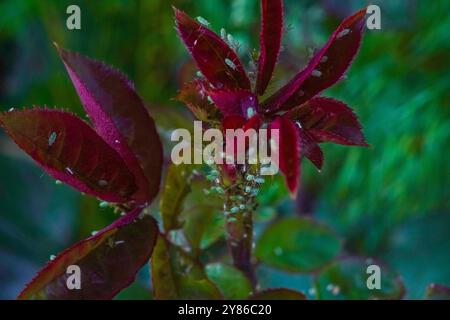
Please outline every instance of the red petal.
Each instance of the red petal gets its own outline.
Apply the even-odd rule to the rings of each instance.
[[[85,299],[111,299],[121,290],[133,282],[135,275],[151,256],[158,234],[158,228],[155,219],[148,215],[139,216],[142,209],[136,209],[99,232],[95,235],[77,243],[64,251],[46,265],[19,295],[17,299],[74,299],[78,300]],[[81,276],[81,290],[69,290],[66,284],[69,276],[66,269],[73,264],[80,268]]]
[[[246,118],[250,118],[256,113],[258,108],[257,103],[258,101],[256,96],[249,91],[245,90],[211,90],[209,94],[216,105],[220,110],[224,117],[233,116],[241,116]]]
[[[349,107],[342,102],[330,98],[318,97],[312,99],[306,104],[300,107],[302,115],[297,114],[297,117],[308,130],[309,134],[318,142],[332,142],[345,145],[367,146],[367,144],[357,117]]]
[[[139,202],[148,202],[154,198],[159,190],[163,157],[161,142],[153,120],[150,116],[143,102],[136,92],[132,83],[120,72],[101,62],[95,61],[81,55],[58,48],[59,53],[65,65],[85,109],[93,123],[96,131],[103,139],[121,155],[128,167],[135,177],[139,190],[133,197]]]
[[[365,17],[366,9],[362,9],[355,14],[345,19],[332,35],[326,44],[311,60],[306,68],[296,75],[291,81],[263,103],[263,109],[270,113],[275,112],[281,109],[285,110],[302,104],[325,89],[331,86],[341,79],[343,75],[350,65],[360,46],[365,24]]]
[[[234,89],[239,88],[249,90],[251,89],[251,85],[239,58],[236,54],[219,36],[178,9],[174,8],[178,32],[180,37],[191,54],[201,72],[216,89]]]
[[[260,41],[261,51],[258,64],[258,72],[256,90],[259,95],[263,95],[271,79],[277,61],[281,46],[283,27],[283,0],[261,0],[261,28]]]
[[[133,194],[137,189],[134,178],[120,155],[99,137],[96,132],[83,121],[72,114],[56,110],[40,109],[13,111],[0,114],[0,124],[21,148],[43,167],[45,171],[55,178],[64,182],[81,191],[111,202],[128,202]]]
[[[278,161],[280,170],[284,175],[292,197],[296,196],[299,184],[300,170],[300,142],[298,130],[294,122],[286,116],[278,117],[270,123],[269,130],[275,129],[279,129],[279,143],[278,147],[279,157]]]

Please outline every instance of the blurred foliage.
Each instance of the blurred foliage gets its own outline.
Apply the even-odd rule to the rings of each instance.
[[[326,165],[320,174],[305,160],[302,170],[302,185],[296,202],[290,199],[279,177],[269,178],[258,197],[261,204],[255,216],[257,238],[267,233],[268,223],[275,222],[278,227],[287,219],[313,218],[332,227],[344,242],[339,256],[377,257],[388,266],[385,279],[397,279],[395,274],[400,274],[404,282],[407,298],[423,298],[428,284],[432,282],[450,285],[450,215],[449,161],[450,121],[450,45],[448,38],[450,3],[445,0],[428,1],[420,0],[370,1],[381,6],[382,14],[382,31],[367,31],[362,48],[346,80],[324,94],[341,99],[354,108],[360,119],[371,147],[350,149],[332,145],[325,146]],[[172,129],[192,126],[189,110],[173,99],[180,87],[195,71],[174,30],[172,4],[194,15],[205,17],[217,32],[223,26],[240,41],[243,60],[248,63],[248,51],[258,47],[259,17],[258,2],[253,0],[185,0],[97,1],[8,0],[0,2],[0,110],[23,106],[46,105],[67,109],[84,116],[79,100],[53,47],[53,42],[111,64],[128,74],[149,106],[165,142],[166,150],[170,150],[169,136]],[[0,132],[0,298],[14,298],[23,286],[49,257],[111,222],[116,216],[109,208],[99,208],[97,200],[79,195],[68,187],[57,185],[16,148],[4,134]],[[337,1],[285,0],[286,22],[284,49],[272,88],[286,81],[306,63],[311,49],[320,47],[342,18],[369,2],[361,0]],[[306,274],[289,274],[275,268],[281,263],[276,253],[295,252],[305,239],[304,232],[291,239],[275,236],[267,242],[260,257],[263,262],[267,258],[278,262],[257,266],[261,288],[286,287],[307,293],[310,298],[369,298],[361,283],[364,263],[347,265],[336,262],[328,267],[317,277]],[[215,296],[217,289],[206,278],[206,274],[226,296],[233,298],[245,296],[246,286],[229,289],[222,278],[234,279],[240,275],[233,272],[224,254],[223,234],[218,231],[224,222],[215,213],[192,205],[208,199],[202,193],[202,185],[193,191],[187,198],[182,215],[186,239],[179,235],[179,245],[205,250],[199,258],[208,265],[205,274],[196,261],[190,262],[196,271],[191,280]],[[152,298],[149,288],[150,280],[147,267],[138,275],[138,281],[121,293],[117,298]],[[82,13],[82,30],[68,31],[65,24],[67,5],[75,3],[80,6]],[[197,221],[211,221],[197,234],[191,225]],[[393,281],[386,283],[386,296],[399,289]],[[339,287],[339,293],[330,296],[329,283]],[[288,224],[280,233],[287,232],[296,226]],[[285,263],[305,258],[300,255]],[[176,248],[171,248],[172,254],[179,254]],[[171,265],[178,272],[182,267]]]

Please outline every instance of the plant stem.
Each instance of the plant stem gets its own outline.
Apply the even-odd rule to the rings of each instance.
[[[240,210],[235,213],[228,213],[226,224],[227,241],[233,262],[234,266],[245,274],[251,282],[254,289],[257,285],[257,281],[253,266],[251,259],[252,257],[253,235],[253,223],[252,219],[253,213],[251,206],[247,206],[245,210]],[[236,201],[232,200],[232,195],[236,196],[236,189],[232,189],[227,192],[227,198],[224,206],[226,212],[229,212],[231,208],[236,207]]]

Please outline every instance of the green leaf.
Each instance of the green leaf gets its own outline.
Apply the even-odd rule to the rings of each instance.
[[[205,197],[204,190],[212,187],[210,182],[202,180],[193,180],[190,185],[191,191],[185,200],[185,205],[188,209],[181,214],[182,220],[184,221],[183,232],[193,251],[197,255],[200,251],[209,247],[224,235],[225,225],[225,220],[222,207],[223,200],[217,194],[211,194]]]
[[[430,300],[450,300],[450,287],[444,285],[431,283],[433,284],[428,285],[425,296],[425,299]]]
[[[190,178],[192,171],[192,166],[178,165],[173,164],[169,166],[165,181],[160,203],[160,209],[165,231],[167,232],[171,230],[182,228],[182,223],[179,218],[183,205],[184,200],[190,191]]]
[[[339,252],[341,245],[340,241],[334,233],[327,227],[319,224],[310,219],[294,217],[281,220],[273,224],[266,229],[260,238],[257,244],[255,254],[260,260],[269,265],[278,268],[293,272],[309,272],[317,270],[324,266],[335,258]]]
[[[252,286],[249,280],[242,272],[235,268],[222,263],[213,263],[206,266],[205,270],[210,280],[214,282],[221,291],[225,299],[244,299],[248,297],[252,290]]]
[[[151,260],[153,287],[155,297],[162,300],[181,299],[221,299],[222,297],[219,291],[211,281],[207,277],[201,264],[192,258],[180,248],[172,244],[161,235],[157,241],[153,255]]]
[[[253,295],[248,299],[252,300],[305,300],[307,299],[305,295],[303,293],[289,289],[283,288],[276,288],[274,289],[267,289],[263,291],[257,293]]]
[[[194,252],[197,254],[199,250],[202,250],[207,248],[217,240],[224,234],[224,230],[225,220],[222,212],[220,212],[217,208],[204,205],[200,205],[185,213],[186,218],[183,230],[186,237]]]
[[[367,272],[368,263],[359,258],[352,257],[334,263],[323,270],[314,280],[317,297],[319,299],[353,300],[358,299],[364,300],[373,299],[401,299],[404,294],[404,287],[397,275],[385,267],[379,264],[381,271],[381,289],[373,289],[371,290],[367,288],[367,280],[370,275]]]

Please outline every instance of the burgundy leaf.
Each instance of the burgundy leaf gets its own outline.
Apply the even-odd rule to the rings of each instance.
[[[252,117],[256,114],[258,108],[257,104],[258,102],[257,98],[254,94],[247,90],[212,90],[208,93],[212,99],[221,112],[224,117],[233,116],[241,116],[248,119]]]
[[[43,167],[45,171],[55,178],[83,192],[111,202],[128,202],[133,194],[137,189],[134,178],[120,155],[99,137],[96,132],[83,121],[72,114],[56,110],[42,109],[31,109],[20,111],[12,111],[0,114],[0,124],[21,148]]]
[[[143,102],[136,92],[132,83],[120,72],[101,62],[93,60],[79,54],[58,48],[59,53],[65,65],[85,109],[93,123],[96,131],[103,139],[121,155],[128,167],[135,177],[139,189],[133,197],[138,203],[145,203],[150,201],[155,197],[159,190],[163,157],[162,145],[153,120],[150,116]]]
[[[329,98],[319,97],[312,99],[300,108],[309,109],[307,113],[301,117],[301,121],[308,130],[309,134],[318,142],[332,142],[345,145],[368,146],[364,137],[361,126],[356,116],[348,106],[337,100]]]
[[[317,169],[321,170],[323,165],[324,156],[322,151],[318,144],[314,140],[306,130],[299,128],[300,148],[302,158],[305,155],[317,168]]]
[[[141,209],[136,209],[118,220],[95,235],[76,244],[64,251],[46,265],[19,295],[17,299],[111,299],[121,290],[133,282],[135,275],[151,256],[158,234],[158,228],[155,219],[148,215],[142,215]],[[70,290],[67,286],[68,278],[71,274],[67,272],[69,266],[74,265],[80,267],[81,279],[81,290]]]
[[[261,27],[260,42],[261,52],[259,58],[256,91],[259,95],[263,95],[271,79],[277,61],[281,46],[283,27],[283,0],[261,0]]]
[[[254,129],[257,130],[262,126],[263,122],[260,116],[256,115],[247,120],[242,116],[236,115],[233,115],[225,117],[222,121],[222,129],[225,133],[227,129],[231,129],[235,130],[238,129],[242,129],[245,131],[244,132],[250,129]]]
[[[252,129],[259,130],[263,123],[263,120],[260,115],[257,114],[247,120],[243,127],[243,130],[246,131],[249,129]]]
[[[197,66],[210,83],[217,89],[235,89],[239,88],[249,90],[251,89],[251,85],[239,58],[233,50],[218,36],[212,31],[207,28],[178,9],[174,8],[177,28],[180,37],[183,41],[196,63]]]
[[[223,132],[226,132],[227,129],[231,129],[235,130],[241,128],[246,124],[246,120],[243,116],[237,115],[231,115],[223,118],[222,123],[222,128]]]
[[[193,81],[185,84],[178,94],[177,96],[177,100],[187,105],[196,118],[202,121],[211,121],[220,118],[220,112],[213,103],[208,100],[208,93],[206,88],[207,84],[206,81],[198,80]]]
[[[299,184],[300,170],[300,142],[298,130],[294,122],[288,116],[281,116],[283,117],[278,117],[270,123],[269,130],[275,129],[279,129],[279,143],[277,147],[279,156],[278,163],[280,170],[285,177],[287,185],[292,197],[296,196]]]
[[[263,105],[265,112],[271,113],[281,110],[285,110],[302,104],[325,89],[331,86],[340,80],[350,65],[359,48],[364,30],[366,9],[362,9],[355,14],[345,19],[332,35],[326,44],[311,60],[305,69],[299,73],[286,85],[265,101]]]

